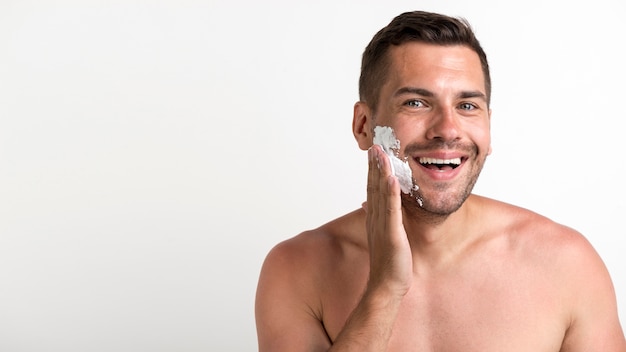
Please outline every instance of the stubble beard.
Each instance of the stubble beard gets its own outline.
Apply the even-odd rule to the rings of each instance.
[[[412,194],[402,194],[402,204],[405,210],[410,214],[415,214],[422,218],[432,218],[432,220],[443,220],[458,210],[470,196],[474,187],[483,168],[487,156],[485,155],[480,159],[474,159],[470,156],[469,160],[476,160],[471,166],[473,170],[465,177],[466,181],[462,183],[460,189],[450,189],[450,186],[444,183],[435,183],[434,188],[433,195],[426,194],[422,194],[420,189]],[[478,147],[472,146],[472,156],[478,155]]]

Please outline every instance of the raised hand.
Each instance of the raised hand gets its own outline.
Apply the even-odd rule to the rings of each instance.
[[[402,210],[400,194],[401,190],[398,180],[392,173],[389,158],[378,145],[374,145],[368,150],[369,166],[367,190],[367,202],[365,208],[367,212],[367,220],[366,224],[370,255],[370,276],[367,290],[399,297],[404,296],[410,287],[412,279],[412,257],[409,242],[402,221]]]

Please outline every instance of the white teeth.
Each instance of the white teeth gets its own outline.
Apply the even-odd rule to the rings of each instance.
[[[461,158],[445,159],[439,159],[422,157],[418,159],[421,164],[449,164],[460,165],[461,161]]]

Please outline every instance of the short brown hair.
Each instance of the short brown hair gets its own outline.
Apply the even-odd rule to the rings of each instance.
[[[380,88],[385,80],[388,72],[389,62],[387,53],[390,46],[413,41],[441,45],[464,45],[476,52],[480,60],[484,77],[487,100],[489,105],[491,93],[491,82],[488,61],[485,53],[475,35],[468,21],[462,18],[455,18],[440,14],[421,11],[404,12],[396,17],[385,27],[380,30],[372,39],[363,53],[361,71],[359,82],[359,94],[360,100],[366,102],[372,109],[376,109],[378,102]]]

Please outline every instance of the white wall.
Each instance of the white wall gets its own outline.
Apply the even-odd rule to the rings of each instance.
[[[320,1],[314,2],[179,0],[143,1],[3,0],[0,4],[0,351],[256,351],[253,303],[259,269],[266,252],[278,242],[360,206],[365,196],[366,161],[350,133],[352,105],[356,100],[360,54],[372,35],[400,12],[421,8],[466,17],[472,22],[488,54],[493,75],[493,152],[475,192],[530,208],[584,232],[604,259],[615,281],[622,320],[626,317],[625,232],[623,221],[626,205],[623,127],[626,72],[623,45],[625,8],[622,1],[600,0],[589,3],[532,1],[510,3],[490,1]]]

